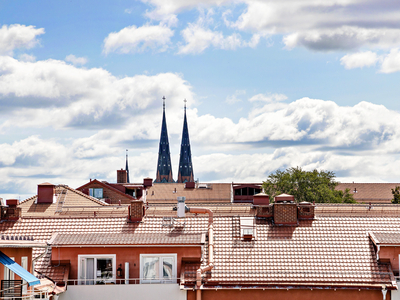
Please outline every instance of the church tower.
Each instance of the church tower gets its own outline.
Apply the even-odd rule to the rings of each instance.
[[[186,100],[185,98],[184,111],[184,121],[182,134],[182,138],[179,163],[178,178],[177,182],[180,183],[190,182],[194,182],[194,177],[192,163],[191,152],[188,129],[186,113]]]
[[[156,178],[155,183],[173,182],[170,152],[168,137],[165,112],[165,97],[163,97],[163,113],[161,133],[159,146],[158,161]]]

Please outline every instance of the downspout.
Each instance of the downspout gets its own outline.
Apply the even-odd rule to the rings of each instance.
[[[375,245],[377,246],[377,260],[379,260],[380,244],[379,246],[379,244]]]
[[[208,257],[209,255],[208,263],[209,264],[204,267],[200,267],[196,272],[196,300],[201,300],[201,292],[202,278],[202,274],[209,270],[213,269],[214,265],[213,252],[214,252],[213,229],[213,213],[210,209],[204,208],[189,208],[189,212],[192,213],[199,214],[197,213],[207,214],[209,215],[208,232],[209,240]]]

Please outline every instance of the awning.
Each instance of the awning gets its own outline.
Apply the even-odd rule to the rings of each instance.
[[[0,263],[2,264],[20,277],[24,280],[30,285],[28,286],[33,286],[39,284],[40,280],[26,270],[21,266],[15,262],[10,258],[2,252],[0,250]]]

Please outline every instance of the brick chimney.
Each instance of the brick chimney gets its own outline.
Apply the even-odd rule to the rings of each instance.
[[[119,170],[117,170],[117,183],[127,183],[127,171],[122,169],[122,168]]]
[[[55,185],[51,184],[52,183],[44,182],[46,183],[39,184],[38,187],[38,194],[37,203],[40,204],[49,204],[53,203],[53,199],[55,194]]]
[[[7,199],[6,202],[6,206],[2,206],[1,208],[0,217],[1,220],[17,220],[20,218],[21,214],[21,209],[22,208],[18,207],[19,201],[18,199]]]
[[[269,200],[269,195],[268,195],[264,193],[260,193],[253,196],[253,205],[256,209],[256,216],[262,218],[269,218],[273,217],[273,205],[270,205]]]
[[[131,222],[141,222],[145,214],[145,210],[143,201],[141,200],[132,200],[131,202],[130,209],[130,213],[129,218]]]
[[[274,210],[274,221],[275,225],[295,226],[298,224],[297,215],[297,204],[294,200],[294,196],[286,194],[282,194],[275,197]]]
[[[143,184],[145,188],[151,187],[153,183],[153,179],[151,178],[144,178],[143,180]]]
[[[300,202],[298,205],[298,218],[301,220],[306,219],[314,219],[315,214],[314,211],[315,205],[310,203],[311,202]]]

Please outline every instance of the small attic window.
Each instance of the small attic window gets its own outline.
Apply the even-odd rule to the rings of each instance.
[[[255,236],[255,230],[254,221],[254,217],[240,217],[240,234],[242,239],[246,240],[250,240],[254,238]]]

